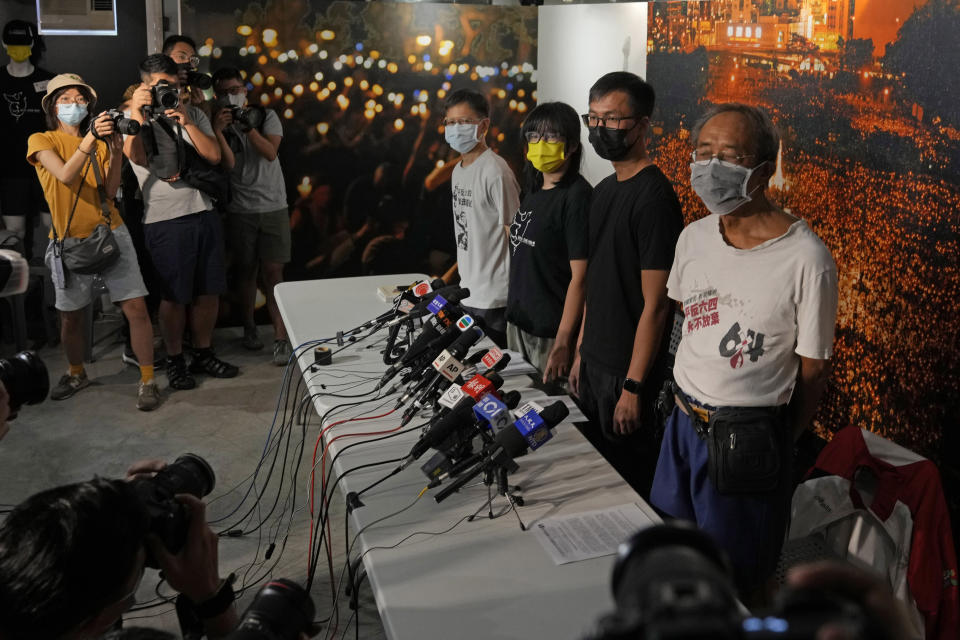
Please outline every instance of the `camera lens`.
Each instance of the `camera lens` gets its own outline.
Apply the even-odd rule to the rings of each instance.
[[[189,86],[195,87],[204,90],[210,89],[212,86],[212,78],[209,76],[203,73],[195,71],[189,71],[187,75],[187,82]]]
[[[153,87],[154,105],[164,109],[176,109],[179,105],[179,90],[165,80],[161,80]]]
[[[49,379],[47,370],[42,360],[35,353],[24,351],[17,354],[12,359],[0,359],[0,380],[8,392],[10,409],[11,414],[15,414],[23,404],[38,404],[46,398],[49,390]]]
[[[188,453],[179,457],[172,463],[159,472],[153,479],[155,485],[171,497],[177,494],[187,493],[199,498],[206,496],[212,491],[215,485],[215,474],[211,467],[204,459],[197,455]]]
[[[277,579],[266,584],[257,595],[244,614],[240,624],[235,631],[228,636],[228,640],[261,640],[265,638],[280,640],[297,640],[301,633],[310,633],[315,613],[315,607],[307,591],[297,584],[287,579]]]

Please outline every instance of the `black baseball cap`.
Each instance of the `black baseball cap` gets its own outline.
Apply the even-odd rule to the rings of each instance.
[[[29,22],[21,20],[11,20],[4,26],[2,34],[2,42],[6,45],[26,45],[30,46],[34,45],[37,37],[37,29],[35,25]]]

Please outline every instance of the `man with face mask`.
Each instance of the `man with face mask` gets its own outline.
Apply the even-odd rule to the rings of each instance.
[[[486,98],[475,90],[461,89],[451,93],[446,100],[446,114],[443,122],[446,142],[462,156],[452,174],[453,205],[458,263],[462,286],[470,289],[469,306],[463,305],[472,316],[482,319],[485,331],[501,347],[506,347],[506,311],[509,276],[509,229],[519,205],[519,190],[516,179],[506,162],[486,146],[485,137],[490,125],[489,108]]]
[[[791,466],[794,440],[810,427],[828,376],[837,307],[837,270],[829,251],[804,221],[782,210],[767,198],[766,185],[775,171],[780,138],[766,113],[755,107],[734,103],[714,106],[692,129],[691,186],[712,214],[689,225],[680,236],[668,282],[669,296],[684,306],[683,330],[674,369],[677,404],[668,420],[650,501],[668,515],[694,521],[720,544],[732,560],[738,586],[744,596],[761,587],[775,568],[783,542],[792,493]]]
[[[212,124],[221,150],[221,165],[230,172],[231,196],[226,217],[227,242],[232,250],[239,272],[244,330],[243,347],[253,350],[263,349],[254,320],[254,310],[258,271],[263,282],[267,304],[274,330],[273,363],[278,366],[285,366],[291,354],[291,347],[274,295],[274,287],[283,281],[283,267],[290,259],[291,246],[290,223],[284,178],[277,153],[283,134],[281,122],[273,110],[247,106],[247,88],[239,69],[227,67],[216,70],[212,78],[217,104]],[[234,113],[244,113],[245,121],[235,121]]]
[[[589,113],[582,116],[589,133],[588,139],[598,155],[612,162],[614,173],[595,186],[589,214],[589,255],[584,316],[575,360],[571,369],[570,386],[590,422],[584,434],[639,494],[647,497],[656,457],[654,402],[664,374],[661,355],[670,307],[666,293],[666,281],[677,237],[683,226],[679,202],[668,179],[647,155],[645,140],[655,99],[653,87],[630,72],[611,72],[600,78],[589,91]]]
[[[37,213],[44,212],[46,228],[50,225],[48,208],[34,169],[25,159],[29,135],[46,130],[45,116],[40,103],[46,93],[47,83],[55,74],[35,66],[43,49],[35,24],[20,20],[12,20],[3,27],[2,40],[9,61],[0,71],[0,136],[8,152],[0,155],[0,213],[5,228],[14,232],[23,240],[27,240],[26,249],[29,255],[32,249],[28,232]]]

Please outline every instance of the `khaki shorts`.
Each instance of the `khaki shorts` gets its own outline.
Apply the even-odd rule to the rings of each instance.
[[[79,310],[85,307],[92,301],[94,280],[99,276],[108,290],[111,300],[115,303],[139,297],[145,297],[148,293],[142,278],[133,242],[125,225],[122,225],[112,231],[120,250],[120,258],[110,267],[99,274],[84,274],[66,273],[66,287],[62,289],[55,286],[55,305],[58,310],[67,312]],[[45,254],[45,263],[53,272],[54,248],[51,239]]]
[[[290,261],[291,247],[290,223],[288,209],[284,209],[261,213],[237,213],[231,212],[226,214],[227,240],[236,263],[243,271],[255,268],[260,261],[285,264]]]

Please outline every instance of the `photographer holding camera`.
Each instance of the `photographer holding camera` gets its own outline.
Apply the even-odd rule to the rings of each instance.
[[[188,513],[184,545],[175,555],[169,552],[153,531],[150,509],[136,483],[151,480],[135,479],[129,481],[98,479],[59,487],[36,494],[17,506],[0,528],[0,639],[11,640],[42,638],[70,639],[95,638],[106,632],[132,606],[149,557],[155,559],[169,585],[186,597],[200,614],[208,637],[222,637],[238,624],[230,586],[218,576],[217,536],[206,523],[204,503],[193,495],[177,494],[176,499]]]
[[[159,321],[168,356],[167,373],[170,387],[179,390],[193,389],[197,384],[192,374],[201,373],[220,378],[233,378],[239,373],[238,368],[217,358],[210,345],[219,307],[219,295],[226,290],[222,225],[210,195],[188,182],[187,159],[210,166],[220,163],[221,153],[208,118],[199,109],[180,100],[178,68],[172,59],[162,54],[152,54],[140,64],[141,84],[130,100],[130,117],[144,126],[139,136],[126,136],[124,150],[140,183],[145,209],[144,228],[147,248],[159,276],[162,298],[159,310]],[[188,369],[182,352],[188,305],[192,340],[193,357]]]
[[[243,347],[252,350],[262,349],[254,319],[258,266],[274,331],[273,364],[285,367],[291,354],[291,348],[274,294],[274,287],[283,281],[283,266],[290,261],[291,243],[290,223],[284,178],[277,154],[283,135],[281,123],[275,112],[255,105],[248,106],[246,86],[238,68],[218,68],[213,77],[217,108],[212,122],[221,151],[223,166],[230,171],[231,197],[226,222],[228,235],[239,273],[244,330]]]
[[[137,408],[150,411],[159,405],[160,397],[154,380],[152,328],[144,301],[147,292],[140,273],[132,240],[109,194],[116,194],[120,181],[122,140],[115,129],[114,117],[105,111],[94,120],[90,112],[96,101],[96,92],[76,74],[61,74],[49,81],[42,103],[49,131],[32,135],[28,141],[27,160],[34,165],[52,215],[51,240],[46,251],[45,262],[54,278],[56,305],[61,317],[61,337],[69,369],[52,391],[51,400],[64,400],[90,384],[83,365],[84,338],[83,329],[83,310],[91,301],[94,279],[99,274],[109,291],[112,300],[120,306],[130,323],[132,346],[141,364]],[[108,243],[110,234],[116,244],[98,249],[114,259],[111,264],[82,269],[75,263],[68,263],[68,251],[82,243],[100,242],[98,236]]]

